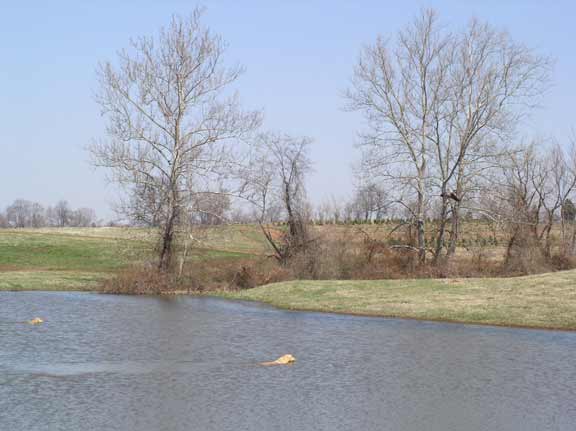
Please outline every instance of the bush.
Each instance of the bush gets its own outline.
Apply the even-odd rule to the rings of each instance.
[[[106,280],[101,287],[101,292],[113,294],[126,294],[149,295],[172,292],[178,289],[178,284],[173,274],[167,273],[159,272],[157,268],[151,265],[145,265],[128,268],[120,272],[116,277]]]
[[[538,242],[526,228],[517,228],[512,234],[508,243],[504,265],[504,271],[511,275],[519,275],[545,272],[551,269],[550,263],[546,258]]]

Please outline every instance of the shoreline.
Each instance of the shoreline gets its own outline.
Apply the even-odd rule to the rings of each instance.
[[[209,298],[232,302],[248,304],[251,303],[272,308],[281,311],[286,311],[298,313],[310,313],[329,314],[339,316],[400,320],[456,325],[461,325],[500,328],[563,332],[576,332],[576,325],[572,326],[547,326],[516,323],[494,322],[485,322],[462,319],[439,318],[411,316],[407,315],[357,311],[349,310],[335,310],[317,307],[294,307],[273,303],[275,302],[255,299],[251,299],[246,297],[237,295],[238,291],[220,291],[201,293],[197,293],[185,291],[177,291],[163,293],[155,295],[137,295],[119,294],[128,296],[177,297],[186,297]],[[109,294],[96,290],[80,289],[63,289],[59,290],[38,288],[40,289],[0,290],[0,292],[32,292],[65,293]]]
[[[409,280],[315,281],[305,280],[277,283],[246,290],[223,292],[212,292],[210,295],[229,299],[256,301],[282,309],[299,311],[324,312],[357,316],[378,317],[517,328],[576,331],[576,270],[504,279],[417,279]]]
[[[370,314],[360,312],[348,311],[338,311],[322,309],[315,309],[291,308],[275,305],[271,303],[257,300],[243,299],[236,299],[232,297],[227,297],[226,294],[202,294],[204,295],[178,293],[177,295],[185,295],[195,297],[206,297],[239,303],[253,303],[266,306],[279,311],[286,311],[298,313],[308,313],[329,314],[339,316],[343,316],[382,319],[414,321],[419,322],[426,322],[443,324],[472,326],[517,329],[562,332],[576,332],[576,325],[573,327],[562,327],[542,326],[515,324],[476,322],[475,321],[423,318],[398,315]]]

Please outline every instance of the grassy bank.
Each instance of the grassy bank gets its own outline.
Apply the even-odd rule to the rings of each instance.
[[[362,315],[394,317],[513,326],[565,329],[576,330],[576,270],[504,279],[479,279],[348,281],[299,281],[279,283],[239,292],[224,292],[219,295],[231,299],[259,301],[284,309],[346,313]]]

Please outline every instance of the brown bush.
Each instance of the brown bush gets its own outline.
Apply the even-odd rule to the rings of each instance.
[[[173,272],[158,272],[157,266],[152,264],[129,267],[121,271],[114,277],[105,281],[102,285],[100,291],[104,293],[119,294],[161,294],[203,292],[207,292],[219,290],[231,290],[246,289],[270,283],[288,280],[292,278],[289,271],[279,266],[274,259],[261,257],[244,259],[228,258],[195,260],[184,265],[180,274]]]
[[[501,261],[492,258],[489,247],[478,245],[468,248],[463,256],[459,255],[447,262],[420,264],[416,254],[412,248],[388,246],[383,240],[366,237],[360,241],[353,234],[337,237],[320,235],[315,238],[314,246],[309,249],[307,253],[301,253],[293,257],[287,265],[292,279],[391,279],[414,278],[482,277],[502,275],[506,274]]]
[[[519,275],[530,274],[549,271],[552,267],[548,259],[543,251],[534,235],[525,228],[517,228],[512,234],[508,242],[505,260],[504,259],[503,271],[511,275]]]
[[[347,240],[346,236],[334,238],[327,238],[319,236],[312,241],[305,250],[292,256],[286,266],[291,277],[295,279],[350,279],[358,268],[364,265],[364,258],[354,243]]]
[[[247,289],[256,287],[256,278],[253,269],[245,266],[242,266],[240,270],[236,272],[232,281],[230,284],[230,288]]]
[[[550,262],[556,270],[566,270],[571,269],[576,267],[576,256],[564,253],[554,254],[550,259]]]
[[[105,280],[100,289],[102,293],[119,294],[153,295],[177,290],[177,284],[174,275],[169,273],[159,272],[156,267],[148,264],[143,266],[131,267],[120,271],[115,277]]]

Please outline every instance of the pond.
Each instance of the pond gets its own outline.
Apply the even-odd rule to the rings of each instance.
[[[452,430],[576,430],[576,333],[486,327],[401,320],[280,311],[265,306],[207,298],[184,297],[170,298],[116,296],[82,293],[0,292],[0,429],[13,431],[54,430],[235,430],[403,430],[447,431]],[[257,363],[277,358],[289,352],[298,358],[293,366],[263,367]],[[37,327],[19,322],[38,316],[46,321]]]

